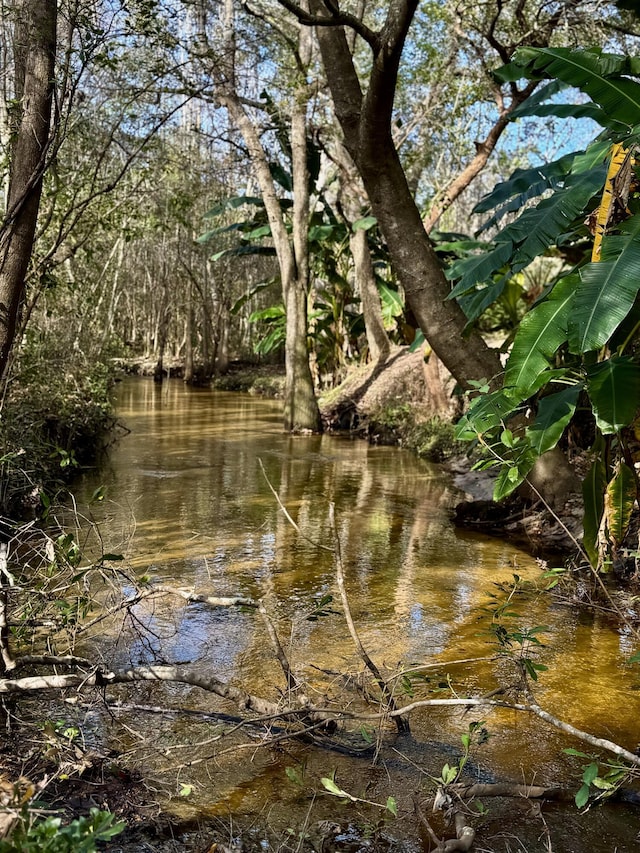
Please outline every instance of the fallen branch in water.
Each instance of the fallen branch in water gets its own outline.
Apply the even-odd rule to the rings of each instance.
[[[174,595],[182,598],[189,603],[201,603],[216,607],[246,607],[254,609],[258,609],[259,605],[255,600],[248,598],[239,596],[231,597],[219,597],[202,595],[185,589],[164,585],[154,585],[150,590],[150,594],[158,593]]]
[[[459,811],[455,811],[454,820],[456,831],[456,838],[447,840],[441,839],[437,836],[425,814],[421,808],[417,798],[414,802],[414,809],[419,822],[436,846],[435,850],[444,853],[455,853],[456,850],[460,853],[467,853],[471,848],[474,842],[476,833],[474,829],[469,825],[463,813]]]
[[[483,797],[518,797],[528,799],[544,799],[574,801],[574,792],[559,786],[549,786],[529,785],[518,783],[502,782],[504,783],[480,783],[468,784],[460,783],[449,785],[447,789],[451,794],[461,799],[466,800]]]
[[[437,707],[498,707],[534,714],[560,730],[592,746],[613,754],[635,767],[640,768],[640,756],[609,740],[596,737],[563,721],[534,704],[526,704],[481,697],[464,697],[453,699],[430,699],[417,701],[390,712],[386,710],[378,713],[359,712],[342,709],[324,708],[307,705],[303,707],[284,707],[222,681],[213,675],[183,666],[160,665],[135,668],[119,672],[103,672],[98,669],[86,674],[46,675],[26,677],[17,679],[0,679],[0,695],[13,695],[51,690],[82,689],[93,687],[107,687],[112,685],[147,681],[181,683],[197,687],[234,703],[240,709],[268,715],[278,719],[304,720],[308,723],[324,722],[336,726],[340,721],[349,720],[361,722],[384,719],[396,716],[406,717],[413,710]]]

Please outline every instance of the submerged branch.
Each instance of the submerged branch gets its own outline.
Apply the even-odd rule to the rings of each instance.
[[[344,720],[365,721],[401,718],[406,723],[407,716],[414,710],[437,707],[498,707],[534,714],[549,724],[595,748],[611,753],[636,768],[640,768],[640,756],[607,739],[594,736],[577,728],[546,711],[535,703],[524,704],[485,697],[469,697],[450,699],[434,699],[420,700],[401,707],[388,708],[378,713],[349,711],[344,709],[321,708],[310,705],[295,707],[282,706],[222,681],[215,676],[188,667],[176,665],[142,667],[118,672],[104,672],[97,668],[87,674],[42,675],[11,679],[0,679],[0,695],[15,695],[54,690],[84,689],[95,687],[104,688],[112,685],[150,681],[188,684],[232,702],[241,710],[250,711],[276,719],[302,722],[306,725],[318,723],[334,726]]]
[[[240,596],[230,597],[222,597],[208,596],[183,589],[164,585],[153,585],[152,592],[170,595],[174,595],[182,598],[189,603],[202,603],[217,607],[232,607],[237,606],[257,609],[260,605],[252,599]]]

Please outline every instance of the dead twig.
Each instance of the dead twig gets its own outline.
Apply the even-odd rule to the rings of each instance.
[[[394,697],[378,668],[365,649],[358,634],[351,612],[345,586],[344,571],[339,538],[335,522],[334,504],[332,502],[329,508],[331,525],[334,533],[336,565],[336,578],[342,602],[345,620],[350,634],[357,651],[364,664],[372,674],[381,691],[383,698],[391,716],[393,716],[399,733],[408,733],[410,729],[408,719],[398,707]]]

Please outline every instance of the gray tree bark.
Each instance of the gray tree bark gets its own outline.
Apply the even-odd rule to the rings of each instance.
[[[17,114],[9,147],[10,171],[6,214],[0,228],[0,377],[4,374],[14,340],[19,309],[24,296],[26,276],[32,253],[41,195],[43,178],[47,165],[47,151],[49,142],[56,42],[57,7],[51,0],[22,0],[17,4],[17,18],[21,24],[15,30],[16,43],[14,47]]]
[[[233,60],[234,45],[232,0],[226,0],[225,28],[227,32],[225,40],[227,69],[223,77],[216,75],[220,89],[219,98],[242,136],[250,156],[267,214],[279,266],[286,317],[285,365],[286,371],[284,415],[284,428],[288,431],[321,431],[322,426],[311,374],[307,344],[307,297],[309,286],[308,234],[309,220],[309,198],[306,141],[306,114],[307,104],[306,83],[303,79],[294,95],[290,138],[292,151],[293,185],[293,240],[289,236],[269,165],[269,160],[261,141],[258,129],[252,121],[233,84],[234,77]],[[311,47],[310,33],[301,26],[298,49],[303,68],[308,63]]]

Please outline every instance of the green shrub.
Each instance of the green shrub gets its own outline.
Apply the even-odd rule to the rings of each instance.
[[[8,382],[0,420],[0,513],[19,518],[34,510],[42,491],[55,491],[67,482],[78,467],[93,464],[104,446],[105,437],[115,424],[110,399],[112,372],[108,365],[90,362],[81,352],[63,352],[42,344],[25,346]]]
[[[97,843],[106,842],[122,832],[125,827],[125,822],[114,822],[114,816],[109,812],[92,808],[88,817],[80,817],[63,826],[61,817],[34,818],[29,810],[25,807],[9,839],[0,840],[0,853],[70,853],[93,853],[98,850]]]
[[[371,414],[369,421],[369,434],[371,439],[380,443],[397,444],[414,452],[421,457],[433,461],[443,461],[457,452],[453,424],[436,417],[425,417],[420,410],[408,403],[394,403],[383,407]]]

